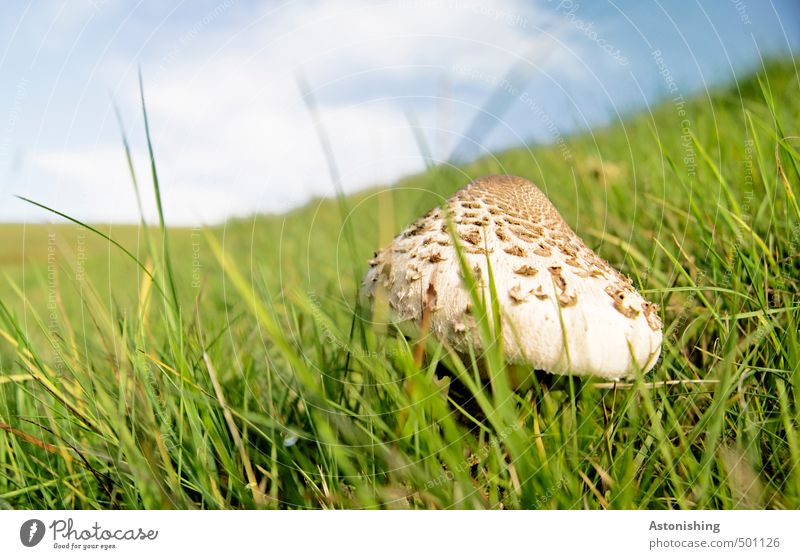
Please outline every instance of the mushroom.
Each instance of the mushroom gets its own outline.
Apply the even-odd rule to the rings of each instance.
[[[444,203],[476,285],[486,302],[490,299],[487,258],[490,262],[501,314],[503,349],[507,364],[526,365],[555,374],[594,376],[617,380],[651,370],[656,363],[661,352],[662,328],[657,305],[644,300],[629,280],[585,245],[542,192],[530,181],[514,176],[496,175],[476,179]],[[482,346],[455,246],[451,242],[445,210],[436,207],[399,234],[389,246],[376,253],[363,280],[364,294],[373,301],[379,290],[385,290],[394,320],[418,325],[424,316],[431,333],[461,353]]]

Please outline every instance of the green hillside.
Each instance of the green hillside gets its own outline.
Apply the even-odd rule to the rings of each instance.
[[[565,138],[563,145],[519,147],[461,167],[441,165],[398,182],[339,199],[317,200],[284,216],[257,216],[205,230],[169,229],[165,246],[159,227],[94,226],[130,252],[73,223],[0,227],[0,505],[17,508],[304,508],[308,507],[515,508],[796,508],[800,506],[800,372],[800,288],[800,153],[800,80],[791,61],[771,64],[765,72],[734,85],[681,101],[672,99],[611,126]],[[535,181],[589,246],[631,277],[638,290],[660,305],[665,334],[661,361],[653,372],[633,383],[613,386],[590,379],[555,382],[540,374],[529,391],[513,393],[502,380],[487,385],[477,376],[478,362],[464,363],[431,341],[423,361],[414,358],[414,341],[373,328],[358,310],[358,284],[372,253],[406,225],[477,176],[495,173],[520,175]],[[490,354],[483,365],[500,377],[502,366]]]

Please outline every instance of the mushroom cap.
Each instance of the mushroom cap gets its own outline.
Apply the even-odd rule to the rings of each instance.
[[[478,178],[445,201],[468,264],[485,301],[490,301],[487,256],[490,260],[500,309],[504,355],[508,363],[529,365],[556,374],[589,375],[612,379],[630,378],[639,371],[648,372],[656,363],[661,351],[662,325],[656,305],[645,300],[634,288],[630,279],[614,269],[588,247],[567,224],[544,194],[531,181],[513,176],[497,175]],[[470,345],[479,350],[483,347],[471,309],[471,301],[451,239],[444,210],[437,207],[405,229],[393,242],[375,255],[363,280],[364,294],[373,300],[378,289],[385,289],[394,321],[419,323],[427,304],[430,332],[458,351],[467,351]]]

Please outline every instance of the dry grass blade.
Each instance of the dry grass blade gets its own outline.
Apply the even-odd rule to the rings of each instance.
[[[217,398],[222,408],[224,417],[232,437],[241,457],[244,466],[250,489],[257,504],[262,505],[266,502],[266,496],[261,492],[253,469],[238,429],[226,401],[214,367],[207,353],[204,352],[203,357],[211,381]]]
[[[45,442],[21,430],[4,423],[0,423],[0,429],[10,433],[29,443],[33,444],[38,447],[48,452],[57,453],[61,451],[59,447]]]
[[[668,386],[683,385],[695,385],[718,384],[720,380],[714,379],[684,379],[678,380],[656,381],[647,383],[642,383],[640,387],[651,389]],[[630,382],[603,382],[590,384],[593,388],[602,389],[625,389],[634,388],[637,384]]]

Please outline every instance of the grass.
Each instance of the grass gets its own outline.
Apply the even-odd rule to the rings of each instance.
[[[392,185],[333,200],[318,200],[284,216],[258,216],[203,230],[98,225],[99,235],[77,224],[0,226],[0,258],[4,273],[0,294],[0,505],[7,508],[656,508],[797,508],[800,504],[799,376],[800,183],[800,82],[791,61],[771,64],[757,76],[679,105],[671,101],[603,129],[566,138],[564,145],[520,147],[462,166],[437,166]],[[662,360],[654,372],[631,383],[614,385],[572,378],[553,383],[540,376],[525,393],[510,390],[499,348],[463,361],[432,340],[426,346],[370,324],[358,303],[358,281],[372,252],[405,225],[475,177],[490,173],[519,174],[537,182],[583,238],[661,307],[665,334]],[[151,183],[158,198],[155,138],[152,177],[135,177],[137,186]],[[495,324],[481,323],[482,334],[495,342]],[[480,380],[479,366],[491,372],[491,383]]]

